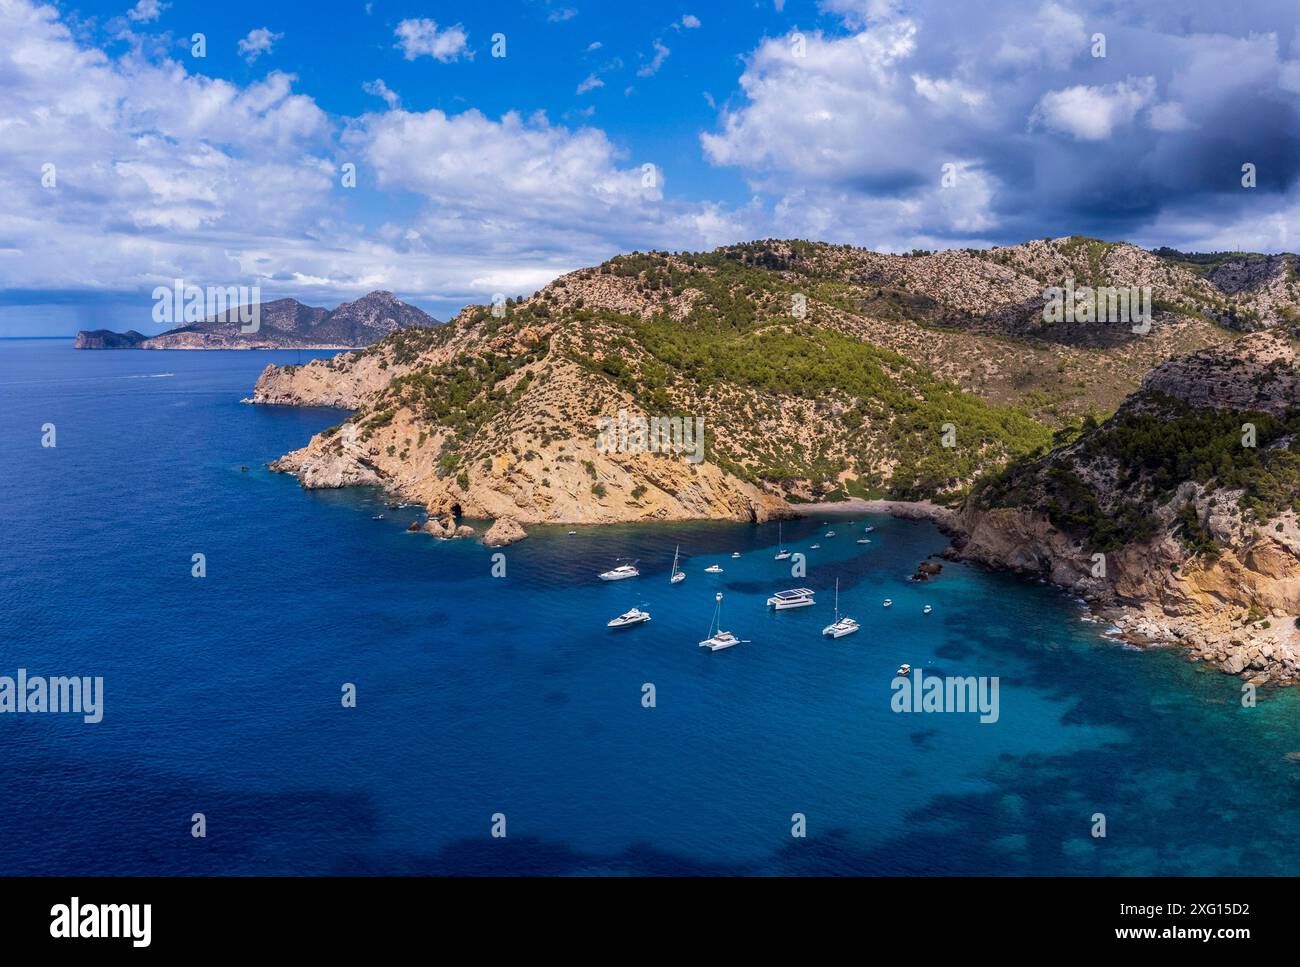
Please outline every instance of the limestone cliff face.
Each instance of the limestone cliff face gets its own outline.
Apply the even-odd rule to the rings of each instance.
[[[437,329],[402,327],[364,350],[298,367],[266,368],[251,402],[342,407],[355,415],[276,463],[308,487],[379,486],[426,506],[442,528],[459,517],[507,519],[523,524],[706,519],[762,520],[792,512],[787,502],[881,495],[946,500],[1010,457],[1050,445],[1052,432],[1090,413],[1112,411],[1152,366],[1190,348],[1231,345],[1236,336],[1205,321],[1224,307],[1225,293],[1179,261],[1123,245],[1067,237],[996,250],[893,256],[840,246],[770,240],[709,253],[636,253],[561,277],[531,297],[499,307],[473,306]],[[1160,526],[1106,550],[1107,575],[1098,578],[1087,536],[1053,524],[1045,472],[1058,465],[1097,500],[1087,513],[1124,518],[1129,472],[1113,459],[1092,459],[1074,444],[1052,455],[1041,480],[999,503],[970,503],[961,518],[967,556],[1040,574],[1100,602],[1143,602],[1174,615],[1204,615],[1217,586],[1203,548],[1188,550],[1186,515],[1197,514],[1193,530],[1215,535],[1220,573],[1282,566],[1265,549],[1249,553],[1235,542],[1248,522],[1221,513],[1222,488],[1206,478],[1190,492],[1147,494],[1141,510]],[[1140,415],[1164,399],[1188,408],[1221,411],[1253,406],[1261,414],[1287,419],[1297,390],[1279,376],[1289,350],[1277,339],[1223,364],[1235,351],[1189,357],[1156,368],[1126,408]],[[1069,333],[1042,325],[1042,288],[1072,278],[1087,284],[1149,285],[1171,306],[1141,338],[1122,325],[1100,339],[1081,322]],[[622,413],[702,417],[708,422],[703,461],[696,464],[678,453],[598,447],[598,421]],[[1279,588],[1247,583],[1253,607],[1288,599]],[[940,446],[940,428],[956,418],[962,447]],[[1154,560],[1169,573],[1149,573]]]
[[[1238,420],[1294,419],[1300,410],[1295,350],[1283,337],[1262,333],[1243,340],[1230,350],[1207,351],[1172,360],[1155,370],[1112,420],[1011,479],[1011,501],[978,494],[967,502],[956,519],[953,555],[1040,576],[1089,599],[1137,641],[1176,640],[1227,671],[1288,682],[1300,679],[1300,524],[1293,503],[1279,506],[1272,491],[1284,490],[1290,503],[1300,496],[1300,481],[1289,455],[1296,435],[1283,423],[1272,440],[1261,443],[1267,501],[1251,482],[1246,488],[1222,486],[1221,475],[1230,471],[1222,461],[1203,481],[1187,480],[1162,492],[1143,477],[1107,465],[1107,439],[1128,413],[1186,426],[1200,413],[1224,414],[1234,434]],[[1107,514],[1133,503],[1150,523],[1140,539],[1109,548],[1097,559],[1088,531],[1056,524],[1048,505],[1062,498],[1050,481],[1066,468]],[[1183,446],[1201,446],[1206,440],[1176,435]]]
[[[431,429],[408,411],[396,411],[385,425],[372,427],[366,418],[318,435],[304,448],[284,456],[273,467],[296,474],[306,488],[323,488],[362,485],[382,485],[403,499],[424,504],[433,515],[489,519],[509,518],[521,523],[601,523],[706,519],[757,521],[791,514],[786,501],[705,461],[696,465],[673,453],[601,452],[595,418],[575,425],[558,424],[544,415],[575,399],[611,413],[632,403],[626,398],[587,384],[577,366],[555,365],[546,381],[536,380],[491,429],[500,434],[489,453],[465,464],[459,474],[447,473],[439,459],[451,434],[442,429]],[[333,401],[341,405],[359,391],[354,375],[317,371],[284,388],[275,373],[258,381],[261,401]],[[542,445],[526,431],[533,418],[548,419],[552,438]]]
[[[381,367],[382,358],[350,355],[334,365],[329,365],[332,361],[317,361],[301,366],[284,366],[268,365],[257,380],[250,402],[260,404],[324,406],[355,410],[370,396],[387,385],[394,374]]]

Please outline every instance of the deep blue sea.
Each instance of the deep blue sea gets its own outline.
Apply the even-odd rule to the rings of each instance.
[[[415,510],[388,510],[376,491],[309,492],[264,465],[342,418],[339,411],[241,405],[263,367],[321,354],[253,352],[76,352],[69,341],[0,341],[0,674],[104,676],[104,721],[89,725],[75,715],[0,714],[0,874],[595,874],[1228,874],[1300,872],[1300,732],[1300,694],[1262,689],[1257,708],[1242,708],[1239,682],[1164,650],[1139,652],[1101,639],[1072,599],[1051,588],[951,564],[928,586],[907,582],[917,563],[946,544],[932,525],[877,517],[871,545],[856,545],[864,519],[787,523],[784,543],[809,555],[806,580],[773,560],[776,525],[705,524],[533,529],[529,539],[506,549],[506,577],[493,578],[491,553],[474,540],[444,542],[404,531]],[[931,674],[999,677],[1000,717],[892,712],[890,681],[902,661]],[[721,589],[727,626],[750,643],[716,654],[699,649]],[[818,591],[817,607],[774,614],[763,603],[772,591],[802,583]],[[863,622],[860,634],[824,640],[838,576],[842,609]],[[595,576],[623,556],[641,561],[641,579],[607,584]],[[636,604],[653,613],[650,624],[611,633],[604,622]],[[667,582],[675,544],[682,544],[687,581]],[[356,684],[357,707],[342,707],[342,684]],[[206,555],[207,577],[192,577],[192,554]],[[191,836],[192,814],[205,814],[207,837]],[[57,447],[41,447],[43,424],[55,424]],[[793,814],[806,816],[806,838],[791,836]],[[1106,815],[1106,837],[1092,837],[1094,813]],[[655,685],[656,707],[642,707],[643,684]],[[496,813],[505,815],[506,837],[490,835]]]

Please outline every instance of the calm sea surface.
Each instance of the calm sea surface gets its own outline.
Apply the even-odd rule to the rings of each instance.
[[[1300,727],[1300,693],[1261,689],[1258,708],[1242,708],[1239,682],[1165,651],[1137,652],[1102,640],[1071,599],[1052,589],[952,564],[929,586],[906,581],[918,562],[946,543],[932,525],[876,518],[872,544],[856,545],[864,519],[789,523],[784,543],[809,557],[805,580],[772,559],[777,527],[718,524],[539,529],[505,552],[506,577],[493,578],[491,553],[474,540],[443,542],[403,532],[415,511],[387,509],[376,491],[308,492],[264,465],[344,417],[339,411],[241,405],[263,367],[325,354],[255,352],[74,352],[70,341],[0,341],[0,674],[104,676],[104,721],[91,725],[72,715],[0,714],[0,874],[413,873],[1243,874],[1300,872]],[[935,675],[998,676],[1001,718],[892,712],[890,681],[902,661]],[[717,591],[724,591],[724,624],[750,643],[717,654],[701,650]],[[774,615],[763,603],[772,590],[803,584],[818,590],[818,606]],[[859,635],[823,640],[838,576],[842,610],[863,622]],[[605,584],[595,576],[623,556],[641,561],[641,579]],[[653,613],[650,624],[611,633],[604,622],[636,604]],[[671,587],[668,568],[680,542],[688,580]],[[357,708],[341,707],[342,684],[356,684]],[[207,838],[191,837],[191,815],[206,815]],[[807,838],[791,837],[793,814],[806,816]],[[191,577],[193,554],[206,555],[207,577]],[[40,446],[45,423],[56,425],[57,447]],[[1106,816],[1106,838],[1091,836],[1094,813]],[[490,836],[496,813],[505,814],[507,837]],[[643,684],[654,684],[656,708],[642,707]]]

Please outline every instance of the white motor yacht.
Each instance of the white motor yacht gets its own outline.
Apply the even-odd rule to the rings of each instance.
[[[614,629],[621,628],[650,621],[651,615],[647,612],[643,611],[638,608],[634,608],[617,617],[607,622],[607,627]]]

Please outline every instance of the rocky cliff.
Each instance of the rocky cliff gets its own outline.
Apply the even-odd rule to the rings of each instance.
[[[1021,459],[980,487],[957,515],[954,555],[1041,576],[1088,599],[1128,637],[1139,642],[1177,642],[1226,671],[1260,680],[1293,681],[1300,677],[1300,520],[1300,389],[1294,344],[1278,334],[1260,333],[1233,344],[1175,358],[1156,368],[1110,419],[1040,457]]]
[[[979,474],[1052,441],[1052,434],[1090,414],[1111,412],[1152,366],[1179,352],[1229,341],[1233,336],[1205,317],[1192,295],[1175,305],[1179,286],[1210,298],[1211,284],[1172,263],[1130,246],[1059,239],[1006,249],[893,256],[842,246],[776,240],[732,246],[709,253],[636,253],[561,277],[531,297],[499,307],[471,306],[439,330],[400,330],[361,351],[300,367],[267,368],[254,390],[254,403],[339,405],[357,411],[355,419],[279,462],[313,487],[374,479],[430,505],[529,522],[652,519],[710,516],[745,519],[784,511],[786,501],[878,497],[957,499]],[[1041,326],[1043,287],[1073,273],[1098,281],[1148,281],[1170,296],[1170,306],[1141,337],[1120,326],[1101,339]],[[598,426],[621,413],[704,423],[702,460],[637,447],[598,448]],[[945,439],[945,426],[954,428],[960,444]]]
[[[101,329],[92,331],[83,330],[77,334],[74,345],[76,349],[101,349],[105,350],[124,349],[138,349],[147,338],[140,333],[133,330],[122,333]]]

